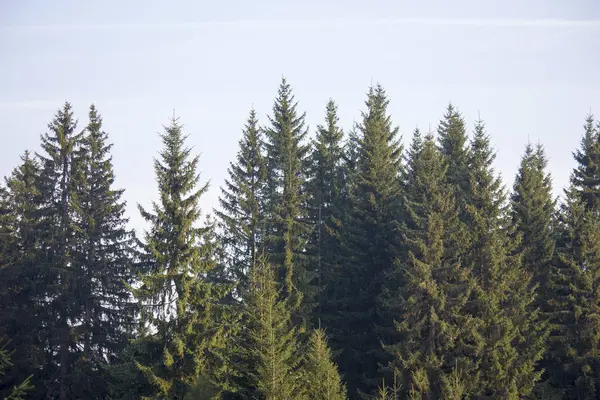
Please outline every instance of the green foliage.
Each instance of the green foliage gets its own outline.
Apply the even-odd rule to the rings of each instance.
[[[366,102],[367,110],[362,113],[362,122],[356,127],[360,135],[355,139],[358,153],[356,171],[351,174],[348,198],[343,214],[343,257],[336,279],[336,290],[331,300],[336,312],[326,326],[332,335],[332,348],[341,354],[336,358],[341,370],[348,383],[350,396],[354,396],[357,389],[367,392],[376,386],[380,347],[377,331],[380,324],[385,323],[378,318],[377,299],[380,292],[383,273],[390,268],[397,255],[398,229],[398,211],[401,188],[400,182],[402,149],[398,136],[398,129],[392,126],[391,118],[387,113],[388,100],[384,89],[379,85],[370,89]]]
[[[276,282],[274,269],[263,257],[250,272],[250,290],[247,296],[245,310],[246,331],[242,348],[245,363],[241,363],[242,370],[241,374],[247,377],[249,397],[270,400],[276,400],[297,399],[302,390],[300,369],[302,360],[299,351],[298,335],[296,327],[292,325],[289,305],[279,288],[280,284]]]
[[[150,230],[146,232],[144,242],[140,244],[142,250],[143,272],[140,276],[140,285],[132,290],[142,307],[142,323],[155,331],[147,340],[149,355],[136,364],[155,388],[156,394],[148,398],[183,398],[201,373],[208,373],[209,355],[222,332],[219,322],[217,301],[225,295],[226,287],[209,281],[208,275],[215,266],[213,245],[205,239],[214,226],[209,225],[197,227],[200,215],[199,200],[208,188],[208,183],[198,187],[200,177],[197,171],[198,156],[190,158],[191,150],[185,146],[185,138],[177,119],[173,118],[161,137],[164,147],[154,165],[159,191],[159,202],[154,202],[150,212],[139,206],[142,215],[150,224]]]
[[[581,141],[581,148],[574,152],[573,155],[577,165],[572,172],[571,177],[572,190],[576,192],[581,200],[585,203],[587,209],[597,209],[600,204],[600,189],[597,188],[600,183],[600,135],[598,131],[598,125],[594,125],[593,115],[589,114],[586,120],[584,127],[584,134]]]
[[[26,395],[33,387],[30,382],[32,376],[29,376],[22,382],[16,386],[11,389],[3,398],[6,400],[24,400]],[[11,355],[7,349],[7,343],[3,344],[0,340],[0,345],[3,345],[0,348],[0,378],[4,376],[9,368],[12,367],[11,359]]]
[[[304,304],[298,315],[303,321],[307,318],[315,293],[311,283],[314,275],[310,273],[304,251],[311,229],[308,218],[306,186],[307,182],[309,146],[305,142],[307,131],[304,120],[305,114],[299,114],[292,90],[285,78],[282,78],[277,97],[274,102],[273,113],[269,118],[270,125],[265,132],[266,143],[267,181],[266,205],[268,218],[266,244],[271,263],[281,268],[278,277],[284,285],[284,295],[295,309]]]
[[[250,270],[255,264],[260,249],[264,242],[265,216],[265,202],[264,195],[266,179],[266,165],[263,153],[263,141],[262,132],[258,125],[258,121],[255,110],[251,110],[240,142],[236,162],[231,164],[228,170],[229,178],[225,180],[225,184],[221,191],[220,203],[221,209],[215,212],[220,221],[224,243],[227,253],[227,269],[231,271],[231,277],[238,285],[238,295],[243,294],[248,284],[248,275]]]
[[[317,298],[317,308],[314,313],[318,317],[326,319],[334,311],[329,305],[329,300],[335,291],[336,282],[335,278],[336,270],[340,260],[339,254],[341,247],[338,229],[343,216],[343,192],[345,188],[344,151],[342,140],[344,135],[339,125],[337,113],[337,106],[333,100],[329,100],[326,107],[325,125],[318,125],[316,136],[313,142],[310,158],[311,165],[309,186],[310,196],[310,220],[314,222],[315,227],[308,243],[308,252],[313,258],[314,270],[316,274],[316,286],[319,290]]]
[[[303,379],[308,399],[317,400],[342,400],[346,399],[346,391],[345,386],[342,382],[336,365],[332,360],[331,352],[328,346],[325,331],[321,329],[315,329],[309,338],[308,349],[304,366],[304,375]]]

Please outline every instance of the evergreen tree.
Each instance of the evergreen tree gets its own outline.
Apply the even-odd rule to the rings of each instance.
[[[349,190],[348,207],[345,211],[343,236],[344,256],[339,273],[336,277],[337,288],[332,306],[338,310],[326,328],[331,330],[333,351],[342,351],[337,360],[342,373],[349,386],[349,396],[355,397],[357,389],[366,392],[377,385],[376,376],[380,354],[380,341],[376,332],[382,322],[378,316],[377,299],[380,292],[383,273],[391,267],[397,255],[398,223],[398,209],[400,202],[401,186],[400,179],[402,150],[398,136],[398,129],[392,126],[391,118],[387,113],[388,100],[384,89],[379,85],[370,89],[362,122],[357,128],[360,133],[356,171],[351,178],[352,186]]]
[[[239,146],[236,163],[231,163],[228,170],[229,178],[225,180],[225,185],[221,190],[222,195],[219,200],[221,208],[215,212],[220,221],[220,225],[223,232],[223,242],[226,247],[228,267],[232,273],[232,278],[236,281],[240,293],[244,292],[248,283],[248,273],[255,264],[260,249],[264,241],[264,225],[265,221],[264,198],[266,171],[265,159],[263,155],[263,139],[255,111],[251,109]]]
[[[317,278],[316,286],[319,290],[317,315],[329,314],[334,311],[328,308],[330,298],[335,288],[334,270],[337,264],[340,246],[337,230],[342,217],[342,199],[345,182],[343,167],[344,148],[342,143],[343,133],[338,124],[337,107],[333,100],[329,100],[326,109],[326,125],[318,125],[310,159],[311,164],[310,195],[310,218],[315,227],[309,243],[309,253],[313,256]]]
[[[0,199],[0,242],[2,246],[0,253],[0,337],[12,338],[13,351],[11,356],[13,365],[5,374],[3,381],[9,385],[21,382],[31,375],[36,388],[28,392],[30,398],[45,398],[45,391],[43,379],[39,374],[38,366],[44,364],[44,343],[39,339],[44,336],[42,323],[47,312],[45,295],[46,291],[44,270],[39,261],[40,234],[38,226],[38,199],[37,182],[40,172],[40,165],[27,150],[21,158],[22,163],[6,179],[6,186]],[[4,385],[0,385],[0,396],[5,388]]]
[[[276,400],[299,399],[303,390],[300,372],[301,358],[298,352],[298,345],[297,329],[292,325],[290,310],[287,302],[278,288],[279,285],[275,279],[275,271],[265,259],[261,257],[255,267],[250,272],[250,289],[245,302],[245,314],[246,328],[242,342],[243,362],[238,365],[241,370],[240,375],[245,376],[248,386],[240,391],[250,398],[259,398],[267,400]]]
[[[304,370],[305,370],[304,379],[306,387],[307,398],[313,400],[342,400],[346,399],[346,389],[342,382],[336,365],[332,360],[331,352],[328,346],[325,331],[321,329],[317,329],[310,335]]]
[[[456,194],[457,202],[461,209],[465,199],[465,195],[468,190],[468,172],[469,152],[468,139],[465,127],[465,122],[463,117],[459,111],[450,103],[445,114],[438,127],[439,148],[447,164],[447,181],[455,188]]]
[[[2,398],[8,400],[24,400],[28,392],[33,388],[30,383],[31,375],[19,384],[11,389],[9,393]],[[11,356],[7,349],[6,350],[7,345],[0,342],[1,347],[0,348],[0,377],[3,377],[8,369],[12,367]]]
[[[108,134],[102,130],[102,118],[92,104],[89,113],[89,122],[81,142],[80,153],[73,178],[75,187],[71,202],[73,210],[73,224],[76,230],[76,247],[72,250],[73,264],[80,271],[74,284],[80,306],[79,323],[74,333],[77,337],[79,352],[73,356],[75,365],[71,378],[72,398],[105,398],[108,389],[104,375],[106,365],[125,344],[133,327],[135,309],[126,283],[132,283],[133,233],[126,228],[128,220],[124,217],[125,205],[121,200],[124,190],[113,189],[114,176],[110,152],[112,145],[108,143]]]
[[[41,172],[38,181],[39,200],[40,208],[37,229],[41,237],[40,261],[45,271],[44,277],[38,280],[38,284],[46,285],[46,292],[40,295],[47,302],[44,306],[46,315],[42,316],[43,324],[47,323],[43,338],[47,358],[43,367],[47,380],[46,385],[48,390],[47,397],[65,400],[71,396],[70,377],[73,362],[72,349],[76,348],[74,325],[81,316],[80,298],[77,294],[76,284],[82,271],[74,261],[73,251],[77,245],[71,205],[74,193],[74,181],[73,177],[82,135],[76,131],[77,122],[74,117],[71,105],[66,103],[48,126],[49,131],[41,136],[43,154],[38,154],[41,165]]]
[[[470,239],[466,240],[467,252],[464,257],[464,263],[470,269],[478,284],[473,293],[470,311],[484,322],[480,334],[484,341],[484,347],[477,361],[481,377],[479,389],[474,395],[510,398],[529,395],[541,373],[535,367],[543,353],[546,334],[537,312],[532,310],[531,304],[534,300],[534,291],[530,284],[530,276],[521,265],[521,255],[518,251],[519,240],[515,240],[514,231],[506,205],[504,191],[500,179],[496,177],[492,166],[495,156],[482,122],[478,120],[471,144],[469,166],[469,190],[467,194],[466,214]]]
[[[511,207],[512,221],[517,231],[521,236],[520,251],[523,256],[522,262],[524,269],[530,273],[532,278],[532,283],[540,285],[538,291],[542,297],[549,270],[549,264],[552,259],[555,245],[554,234],[552,228],[554,223],[555,203],[552,197],[552,184],[550,175],[546,172],[547,166],[547,159],[543,147],[539,144],[535,149],[531,144],[527,144],[514,185],[511,200]]]
[[[451,398],[459,389],[463,394],[468,388],[466,376],[470,376],[471,383],[478,380],[477,365],[472,362],[476,349],[473,331],[481,323],[467,313],[466,306],[475,283],[468,273],[458,262],[461,254],[460,247],[464,239],[462,235],[452,187],[446,183],[446,163],[437,148],[431,134],[426,135],[424,142],[418,130],[414,133],[407,166],[407,180],[403,204],[402,252],[396,263],[395,268],[387,273],[381,297],[382,309],[387,311],[395,319],[398,335],[384,347],[393,356],[389,371],[402,371],[400,384],[406,398]]]
[[[311,284],[314,275],[309,271],[305,251],[311,228],[308,218],[307,208],[307,180],[309,147],[305,142],[307,131],[304,120],[305,114],[299,114],[292,90],[286,80],[282,78],[277,97],[273,107],[273,115],[269,117],[270,125],[266,130],[267,190],[266,194],[268,218],[267,248],[270,260],[273,264],[281,267],[279,276],[284,285],[284,295],[294,307],[304,307],[296,314],[305,321],[314,302],[314,289]]]
[[[571,177],[571,182],[572,188],[585,203],[587,209],[597,209],[600,204],[600,135],[597,128],[594,124],[593,115],[589,114],[586,120],[584,127],[585,131],[581,141],[581,148],[572,154],[577,162],[577,167],[573,170]]]
[[[215,265],[212,245],[205,240],[212,226],[196,227],[200,216],[199,201],[208,188],[208,183],[198,187],[200,177],[197,171],[198,156],[191,157],[191,149],[186,147],[181,125],[175,117],[161,136],[164,147],[154,165],[159,190],[160,200],[154,203],[150,212],[139,206],[142,215],[150,224],[150,230],[146,232],[142,248],[143,273],[139,287],[132,291],[142,305],[142,323],[156,331],[141,338],[141,342],[146,347],[137,364],[155,390],[154,398],[182,399],[201,373],[209,373],[209,356],[222,331],[218,318],[217,301],[224,296],[226,287],[211,282],[207,277]]]

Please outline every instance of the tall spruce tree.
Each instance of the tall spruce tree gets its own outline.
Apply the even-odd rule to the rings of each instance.
[[[383,273],[391,267],[397,255],[398,227],[398,208],[400,204],[401,187],[400,183],[402,150],[397,128],[393,127],[387,108],[389,101],[382,86],[370,87],[366,104],[367,110],[362,113],[363,119],[356,129],[361,133],[358,139],[358,156],[356,170],[351,179],[352,185],[349,189],[348,207],[345,211],[343,236],[344,256],[339,273],[336,278],[337,285],[335,296],[330,300],[337,311],[326,327],[332,334],[332,347],[339,352],[338,363],[349,388],[349,395],[354,398],[358,390],[368,392],[377,385],[377,372],[381,346],[377,331],[382,322],[379,317],[377,307],[377,298],[380,293]]]
[[[390,371],[388,382],[392,379],[391,372],[400,371],[402,391],[407,399],[418,394],[423,399],[452,398],[455,393],[468,393],[468,375],[471,381],[477,381],[477,365],[472,362],[474,338],[473,331],[481,323],[466,313],[466,306],[475,283],[459,262],[463,239],[452,187],[446,181],[446,163],[437,148],[432,135],[428,134],[423,142],[420,132],[416,129],[408,157],[406,186],[403,203],[402,250],[393,269],[387,273],[381,297],[381,307],[393,317],[398,334],[385,347],[392,357],[389,367],[384,369]]]
[[[191,157],[191,149],[185,146],[185,136],[177,119],[173,118],[170,124],[160,136],[164,147],[154,165],[159,191],[160,200],[153,203],[152,212],[138,206],[143,218],[151,224],[141,245],[144,271],[139,286],[132,291],[141,304],[143,324],[155,330],[140,338],[146,349],[137,364],[156,391],[150,398],[183,399],[190,387],[196,383],[196,378],[202,374],[210,374],[210,354],[219,339],[222,330],[217,318],[218,312],[216,303],[225,293],[226,287],[211,282],[207,276],[215,266],[212,245],[204,240],[213,226],[198,227],[200,214],[199,201],[208,188],[208,182],[199,187],[198,156]]]
[[[45,281],[47,290],[42,296],[46,299],[45,336],[42,340],[48,342],[46,349],[47,357],[44,367],[46,377],[47,397],[65,400],[72,396],[70,380],[73,369],[72,351],[76,346],[74,327],[81,315],[80,299],[75,288],[82,271],[73,259],[73,251],[77,245],[71,205],[74,193],[74,175],[82,134],[76,131],[77,124],[70,103],[65,103],[48,126],[48,132],[42,135],[42,153],[38,154],[42,166],[38,184],[40,211],[38,221],[38,231],[41,236],[41,262],[46,272],[41,282]]]
[[[467,252],[463,259],[478,283],[473,293],[470,312],[482,320],[483,324],[480,334],[484,340],[484,348],[477,360],[481,378],[478,389],[472,395],[500,398],[516,398],[530,394],[541,374],[535,367],[543,353],[546,334],[537,312],[532,311],[531,305],[535,297],[530,282],[531,277],[521,265],[521,255],[518,251],[518,241],[515,237],[500,178],[495,175],[493,168],[494,153],[482,121],[477,121],[471,144],[469,166],[469,189],[467,195],[466,214],[470,239],[465,241]]]
[[[74,356],[74,371],[71,377],[72,397],[93,399],[106,397],[108,391],[105,368],[126,343],[133,329],[135,308],[127,284],[133,282],[133,232],[128,230],[125,215],[125,203],[121,200],[124,190],[114,189],[114,175],[110,153],[111,145],[108,141],[108,134],[102,130],[102,119],[93,105],[89,109],[89,122],[82,138],[73,178],[74,189],[71,201],[73,217],[72,223],[75,228],[76,246],[72,251],[73,265],[80,271],[74,284],[79,304],[78,326],[74,331],[79,350]]]
[[[308,198],[307,187],[308,159],[309,145],[305,143],[307,132],[305,125],[305,113],[299,114],[293,93],[285,78],[282,79],[273,107],[273,115],[269,117],[270,125],[266,130],[266,156],[268,172],[267,177],[267,248],[271,262],[280,267],[279,279],[284,283],[284,294],[295,308],[301,305],[303,309],[293,313],[303,320],[307,319],[314,302],[315,291],[311,283],[315,274],[309,271],[305,250],[312,227],[309,222],[307,202]]]
[[[318,304],[317,317],[334,312],[329,307],[329,299],[335,288],[334,270],[339,261],[339,254],[340,244],[337,229],[342,217],[342,205],[345,182],[343,161],[344,153],[342,140],[343,135],[337,114],[337,106],[333,100],[329,100],[326,107],[325,125],[318,125],[310,157],[310,165],[311,169],[309,186],[310,194],[310,218],[315,226],[308,245],[316,275],[316,285],[319,291],[317,302]]]
[[[556,203],[552,196],[552,183],[550,175],[547,171],[547,159],[543,146],[539,143],[535,148],[528,142],[515,181],[511,198],[511,210],[512,220],[517,232],[522,238],[519,249],[522,254],[522,266],[531,275],[532,283],[540,286],[537,291],[539,301],[535,301],[538,305],[542,303],[546,292],[545,288],[554,251],[555,243],[553,228]]]
[[[594,119],[592,114],[587,116],[584,127],[584,134],[581,141],[581,148],[574,152],[573,155],[577,164],[571,175],[571,182],[572,188],[578,195],[584,202],[587,209],[597,209],[600,204],[600,134],[598,131],[598,127],[594,125]]]
[[[221,190],[220,209],[215,212],[220,221],[224,244],[227,252],[228,267],[239,288],[239,294],[243,294],[247,287],[249,270],[255,265],[260,250],[264,243],[265,215],[264,195],[266,179],[266,169],[265,158],[263,154],[263,141],[262,132],[259,126],[255,110],[251,110],[240,142],[236,162],[231,164],[228,170],[229,178],[225,180],[225,185]]]
[[[13,350],[11,356],[11,368],[5,372],[0,390],[0,396],[4,394],[6,387],[21,382],[31,375],[35,389],[28,392],[30,398],[45,398],[44,378],[40,374],[39,366],[44,364],[44,348],[46,343],[39,340],[45,335],[42,321],[46,320],[46,276],[39,255],[41,235],[38,226],[38,197],[37,182],[40,172],[40,165],[27,150],[21,158],[22,163],[6,179],[6,185],[1,200],[0,223],[2,248],[0,255],[0,337],[11,338],[11,346]]]

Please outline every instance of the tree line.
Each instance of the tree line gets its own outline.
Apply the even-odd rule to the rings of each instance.
[[[141,236],[129,228],[122,188],[115,188],[109,135],[102,129],[102,117],[92,104],[85,126],[80,127],[69,102],[55,113],[35,152],[26,151],[0,188],[0,395],[7,399],[314,399],[594,399],[600,397],[600,125],[590,114],[585,122],[580,148],[573,153],[576,164],[562,199],[554,199],[544,146],[527,143],[512,188],[507,188],[494,169],[495,154],[483,120],[475,121],[472,132],[457,108],[449,104],[434,133],[415,129],[407,149],[388,111],[389,98],[381,84],[369,88],[359,120],[345,132],[340,125],[334,100],[327,102],[324,121],[312,138],[289,84],[283,78],[267,120],[260,122],[256,110],[250,111],[214,213],[202,216],[198,203],[209,187],[198,169],[198,156],[186,143],[188,135],[174,116],[161,134],[162,147],[153,164],[158,196],[149,208],[137,206],[148,227]]]

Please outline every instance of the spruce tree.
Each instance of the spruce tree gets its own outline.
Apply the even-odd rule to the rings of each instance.
[[[219,323],[217,302],[224,296],[226,287],[212,282],[207,278],[215,264],[212,245],[205,240],[213,226],[198,226],[200,214],[199,201],[208,188],[208,182],[199,187],[198,156],[191,156],[191,149],[185,146],[185,136],[177,119],[173,118],[170,124],[160,136],[164,147],[154,165],[159,192],[159,201],[153,203],[151,212],[139,206],[142,217],[151,224],[141,245],[143,272],[140,277],[141,283],[132,291],[142,307],[142,320],[145,327],[149,327],[155,331],[142,337],[139,341],[146,347],[137,364],[155,390],[154,395],[148,398],[161,398],[182,399],[200,374],[209,374],[210,354],[219,339],[222,329]]]
[[[336,365],[332,360],[331,352],[328,346],[325,331],[319,328],[314,330],[310,336],[305,360],[303,380],[305,384],[305,390],[307,394],[307,398],[313,400],[343,400],[347,399],[345,386],[342,382]]]
[[[600,204],[600,135],[598,131],[598,127],[594,125],[593,114],[587,116],[584,128],[584,134],[581,141],[581,148],[574,152],[573,155],[577,164],[571,175],[571,182],[572,188],[584,202],[588,210],[593,209],[597,209]]]
[[[41,172],[38,180],[39,204],[38,232],[41,236],[41,265],[45,271],[45,276],[38,282],[46,285],[47,291],[41,295],[45,300],[45,308],[47,315],[43,316],[44,323],[48,324],[41,341],[47,341],[47,358],[44,364],[44,373],[47,378],[47,396],[65,400],[70,397],[70,375],[73,371],[72,366],[73,361],[71,352],[76,346],[73,322],[80,317],[80,298],[77,294],[76,284],[82,271],[73,260],[73,250],[77,245],[71,205],[74,193],[74,175],[82,134],[76,131],[77,124],[70,103],[65,103],[48,126],[48,132],[42,135],[41,142],[42,152],[38,154],[41,166]]]
[[[245,300],[245,311],[244,316],[246,327],[243,333],[241,345],[243,360],[238,366],[241,370],[239,375],[245,377],[246,388],[241,388],[240,392],[251,398],[259,398],[267,400],[277,400],[298,399],[303,391],[300,370],[302,360],[299,352],[299,348],[297,328],[292,325],[290,309],[288,304],[276,279],[275,269],[261,256],[254,268],[250,272],[250,289]]]
[[[334,276],[336,266],[339,262],[340,241],[337,232],[342,216],[342,205],[345,182],[343,161],[344,153],[342,140],[343,136],[337,115],[337,106],[333,100],[329,100],[326,107],[325,125],[318,125],[310,157],[310,165],[311,169],[309,186],[310,194],[310,218],[315,226],[308,245],[310,254],[313,258],[314,270],[317,274],[316,285],[319,290],[317,316],[321,317],[334,311],[329,308],[329,300],[335,288],[336,283]]]
[[[121,200],[124,190],[114,189],[114,175],[110,153],[111,145],[108,141],[108,134],[102,130],[102,118],[92,104],[89,113],[89,121],[82,139],[73,179],[74,191],[71,201],[73,212],[73,224],[76,229],[76,248],[72,250],[73,263],[80,272],[75,283],[80,310],[80,323],[75,333],[80,350],[74,357],[75,370],[71,378],[72,396],[79,398],[105,398],[108,388],[106,384],[105,367],[124,346],[133,327],[135,310],[127,284],[133,281],[133,232],[128,230],[125,215],[125,203]]]
[[[30,382],[32,376],[28,376],[25,380],[14,387],[12,387],[8,393],[2,399],[9,400],[24,400],[27,394],[33,387]],[[11,355],[7,348],[7,344],[0,341],[0,377],[4,377],[6,373],[13,365],[11,361]]]
[[[227,252],[228,269],[231,270],[231,277],[238,284],[238,295],[243,294],[247,287],[249,270],[255,265],[258,254],[264,243],[265,205],[264,195],[266,178],[266,169],[265,158],[263,154],[263,141],[262,132],[259,126],[255,110],[251,110],[243,133],[235,163],[231,163],[228,169],[229,178],[225,180],[225,185],[221,188],[220,209],[215,212],[220,221],[223,238],[223,243]]]
[[[414,134],[407,165],[407,180],[403,200],[402,249],[394,268],[387,273],[380,299],[382,309],[394,318],[397,334],[384,346],[393,358],[385,371],[401,371],[399,383],[406,398],[452,398],[457,391],[468,392],[467,375],[472,383],[478,379],[477,366],[472,360],[477,350],[476,336],[472,333],[482,323],[468,314],[466,307],[475,283],[459,262],[461,253],[460,248],[464,239],[454,198],[453,188],[446,181],[446,164],[430,133],[423,139],[417,129]]]
[[[357,390],[368,392],[378,384],[376,378],[381,347],[377,331],[382,322],[379,317],[377,307],[377,298],[380,293],[383,273],[391,267],[397,255],[398,227],[398,208],[400,204],[401,186],[400,182],[402,149],[398,135],[398,129],[392,126],[391,118],[387,113],[388,99],[384,89],[379,85],[370,89],[366,103],[367,110],[362,113],[363,119],[357,129],[360,134],[358,141],[358,155],[356,172],[352,174],[343,232],[344,258],[336,278],[336,291],[332,306],[338,310],[326,327],[332,334],[332,346],[336,352],[340,352],[338,363],[343,376],[348,383],[350,397],[356,396]]]
[[[266,196],[268,221],[267,226],[267,248],[270,260],[273,264],[280,267],[279,279],[284,285],[284,296],[289,299],[291,305],[298,308],[302,304],[303,309],[293,313],[303,320],[307,318],[314,303],[314,289],[311,284],[314,274],[309,271],[305,250],[312,227],[309,222],[307,208],[307,182],[309,145],[305,143],[307,132],[304,113],[300,114],[291,87],[283,77],[274,103],[273,114],[269,118],[270,125],[265,132],[266,139],[267,181],[267,192]]]
[[[465,200],[465,195],[468,189],[468,172],[469,152],[468,139],[465,127],[465,122],[463,117],[459,111],[450,103],[443,118],[439,123],[438,128],[438,132],[439,147],[447,165],[447,181],[455,188],[457,201],[458,205],[462,207]]]
[[[484,339],[484,347],[477,361],[481,377],[479,389],[474,395],[510,398],[529,395],[541,373],[535,367],[543,353],[546,333],[537,312],[533,311],[531,306],[535,297],[530,282],[531,277],[521,264],[521,255],[518,251],[519,240],[514,231],[506,205],[504,188],[499,177],[495,176],[493,168],[494,153],[482,121],[477,121],[471,143],[469,165],[469,187],[466,200],[466,213],[469,238],[465,241],[467,251],[463,259],[478,283],[473,293],[469,311],[483,321],[483,326],[479,333]]]
[[[549,264],[553,257],[555,243],[554,234],[552,230],[554,224],[555,202],[552,196],[552,185],[551,178],[547,171],[547,158],[543,147],[539,144],[535,149],[531,144],[527,144],[515,181],[511,198],[511,208],[512,222],[522,239],[519,247],[523,257],[522,261],[523,267],[531,275],[533,284],[541,285],[538,289],[539,297],[543,298],[549,269]]]
[[[45,343],[39,339],[45,336],[42,322],[47,318],[47,311],[45,295],[47,290],[44,269],[39,256],[41,233],[38,227],[38,199],[37,182],[40,172],[40,165],[27,150],[21,158],[22,163],[6,179],[6,188],[2,188],[0,223],[2,249],[0,253],[0,337],[10,338],[13,349],[11,356],[13,366],[5,374],[3,381],[8,384],[20,382],[33,374],[32,381],[37,388],[28,392],[31,398],[45,398],[44,382],[38,366],[44,364],[44,351]],[[5,388],[1,386],[0,395]]]

